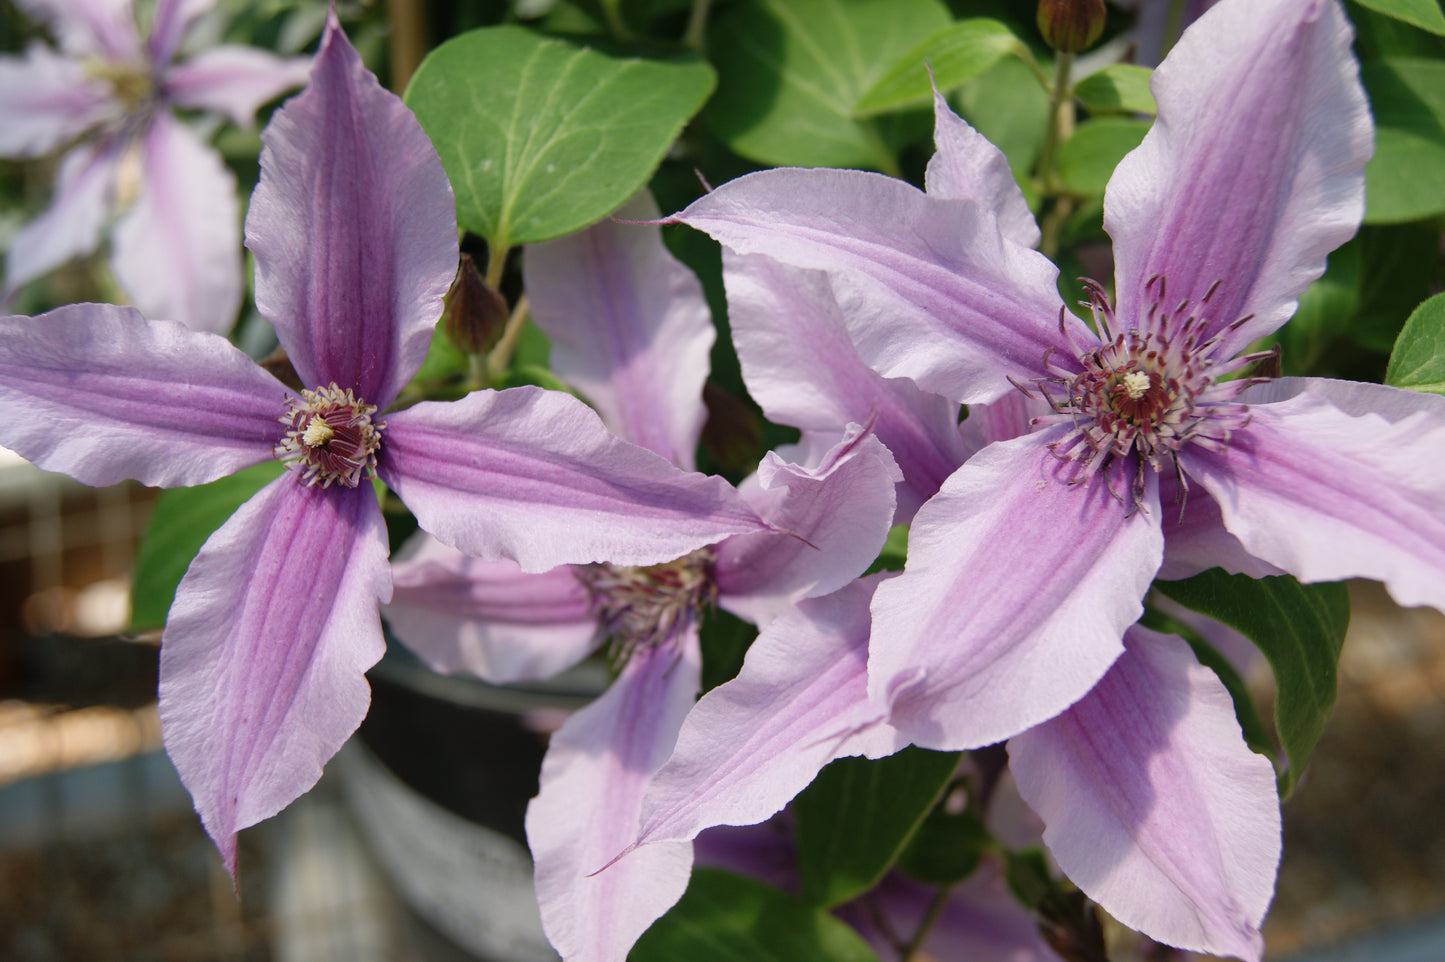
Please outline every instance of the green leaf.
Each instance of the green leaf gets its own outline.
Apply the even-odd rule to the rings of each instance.
[[[948,92],[988,71],[1004,56],[1016,49],[1022,49],[1022,44],[1002,22],[988,18],[972,18],[952,23],[903,55],[854,105],[854,116],[865,117],[906,107],[927,106],[931,103],[933,84],[942,92]],[[933,71],[930,85],[929,67]]]
[[[1360,76],[1368,91],[1376,125],[1375,153],[1366,167],[1366,223],[1397,223],[1445,213],[1445,64],[1433,59],[1397,57],[1363,64]]]
[[[762,163],[810,166],[865,166],[887,170],[895,164],[891,148],[873,122],[853,119],[860,101],[902,57],[949,24],[947,8],[934,0],[745,0],[724,10],[710,29],[709,44],[719,76],[719,89],[703,115],[714,132],[737,153]]]
[[[1423,303],[1412,313],[1399,335],[1386,372],[1386,383],[1398,387],[1440,394],[1445,394],[1445,294],[1438,294]]]
[[[1355,0],[1361,5],[1436,34],[1445,35],[1445,18],[1436,0]]]
[[[1155,589],[1189,608],[1209,616],[1249,637],[1262,651],[1273,669],[1276,685],[1275,724],[1289,763],[1279,778],[1281,797],[1287,797],[1301,774],[1334,706],[1337,686],[1336,668],[1349,618],[1349,598],[1343,583],[1304,585],[1287,576],[1254,579],[1213,569],[1183,581],[1155,581]]]
[[[1134,112],[1150,114],[1157,114],[1157,107],[1149,86],[1152,71],[1148,68],[1129,64],[1115,64],[1106,67],[1082,79],[1074,88],[1074,95],[1091,112]]]
[[[935,806],[926,816],[899,859],[898,868],[916,880],[938,887],[952,885],[970,876],[992,843],[988,830],[976,813],[967,808],[955,813],[948,812],[941,806]]]
[[[131,596],[131,629],[147,630],[161,627],[164,623],[177,586],[193,558],[213,531],[222,525],[237,508],[284,470],[280,462],[267,462],[207,484],[163,491],[156,500],[135,558]]]
[[[964,86],[957,94],[957,105],[962,116],[1003,152],[1008,159],[1016,180],[1026,185],[1042,140],[1042,135],[1049,111],[1049,98],[1027,66],[1018,59],[1006,58],[982,76]]]
[[[678,133],[711,92],[715,75],[705,62],[692,58],[658,60],[617,58],[509,25],[472,30],[439,46],[427,56],[408,85],[405,99],[436,147],[455,192],[459,224],[499,248],[553,238],[579,229],[607,215],[643,186]]]
[[[828,913],[751,878],[718,869],[694,868],[688,888],[677,905],[654,923],[638,941],[628,957],[631,962],[872,962],[878,962],[875,953],[851,927]]]
[[[1065,187],[1072,192],[1086,196],[1102,194],[1114,169],[1127,153],[1139,145],[1150,126],[1150,122],[1134,119],[1105,117],[1087,120],[1079,124],[1072,135],[1060,145],[1057,158],[1058,174]]]
[[[1319,373],[1315,368],[1330,346],[1347,332],[1358,305],[1361,279],[1361,245],[1358,239],[1353,239],[1329,255],[1326,272],[1302,293],[1295,314],[1285,326],[1266,339],[1265,349],[1276,342],[1281,346],[1284,373],[1291,376]]]
[[[854,756],[833,761],[793,802],[800,882],[804,899],[824,907],[840,904],[870,889],[892,865],[953,774],[958,764],[959,753],[942,753],[912,747],[877,761]]]
[[[1383,355],[1391,352],[1406,318],[1445,281],[1445,273],[1438,259],[1440,231],[1420,223],[1388,226],[1364,226],[1357,235],[1362,251],[1360,302],[1349,332],[1351,340]]]

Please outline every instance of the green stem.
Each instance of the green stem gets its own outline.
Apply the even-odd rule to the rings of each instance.
[[[493,247],[489,245],[489,254],[486,272],[484,277],[486,284],[494,290],[500,290],[500,284],[505,268],[509,248],[506,244]]]
[[[1047,93],[1052,93],[1053,83],[1025,44],[1019,43],[1014,46],[1012,53],[1020,59],[1028,68],[1040,84],[1041,88]]]
[[[703,47],[706,24],[712,0],[694,0],[689,19],[682,41],[685,46],[692,50],[701,51]]]
[[[528,313],[528,299],[523,293],[509,317],[502,336],[486,359],[486,370],[489,381],[501,376],[508,368],[518,339]]]
[[[1070,78],[1073,57],[1071,53],[1059,52],[1056,60],[1054,81],[1050,93],[1050,108],[1044,141],[1036,167],[1036,175],[1046,203],[1051,204],[1041,226],[1040,251],[1052,259],[1056,256],[1062,227],[1072,210],[1072,203],[1058,182],[1055,166],[1059,145],[1072,134],[1074,123],[1074,111]]]
[[[1070,79],[1073,54],[1061,51],[1056,60],[1054,80],[1050,90],[1050,108],[1044,141],[1036,167],[1037,177],[1046,192],[1052,192],[1056,189],[1054,165],[1058,146],[1072,132],[1073,118]]]
[[[917,962],[921,957],[922,947],[928,935],[940,916],[951,894],[952,886],[946,886],[939,888],[926,910],[917,929],[902,954],[900,962]]]
[[[602,0],[602,6],[609,30],[615,39],[624,42],[629,42],[634,39],[632,32],[626,25],[621,15],[620,6],[620,0]]]

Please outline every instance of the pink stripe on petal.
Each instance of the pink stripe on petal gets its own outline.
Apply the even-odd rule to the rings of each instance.
[[[431,142],[399,98],[380,87],[342,33],[332,13],[306,90],[278,110],[263,134],[260,182],[252,198],[246,225],[246,243],[255,255],[257,309],[275,325],[283,347],[308,388],[334,383],[384,410],[421,364],[459,259],[451,188]]]
[[[535,323],[552,341],[551,365],[556,374],[588,398],[612,430],[625,439],[658,453],[686,470],[693,470],[697,443],[706,414],[701,398],[715,332],[702,288],[695,275],[665,249],[658,227],[618,223],[608,219],[574,235],[527,247],[524,266],[525,282]],[[656,220],[660,214],[649,193],[638,193],[612,216],[624,220]]]
[[[573,716],[552,737],[543,763],[540,792],[527,809],[526,828],[536,867],[536,889],[544,927],[550,942],[568,962],[621,962],[642,932],[682,896],[690,875],[693,854],[689,843],[656,845],[637,850],[599,872],[636,837],[641,797],[649,778],[671,752],[678,731],[698,692],[701,659],[695,625],[689,625],[673,645],[638,650],[606,693]]]
[[[173,58],[184,37],[196,20],[215,6],[216,0],[157,0],[151,17],[150,32],[147,45],[153,64],[165,65]]]
[[[1219,504],[1227,530],[1252,554],[1306,582],[1362,577],[1382,581],[1399,604],[1445,608],[1445,474],[1441,470],[1441,452],[1445,450],[1445,420],[1438,401],[1422,394],[1416,414],[1392,422],[1376,414],[1354,417],[1307,391],[1285,402],[1251,406],[1251,423],[1236,432],[1223,452],[1189,449],[1182,466]]]
[[[1299,293],[1324,271],[1326,255],[1356,232],[1363,214],[1363,168],[1372,151],[1372,123],[1350,46],[1352,31],[1334,0],[1246,0],[1216,5],[1188,30],[1156,72],[1152,85],[1159,109],[1158,120],[1141,145],[1120,163],[1106,190],[1105,224],[1115,243],[1119,328],[1136,325],[1156,297],[1144,288],[1154,274],[1167,278],[1167,311],[1186,298],[1207,321],[1206,338],[1246,314],[1255,320],[1227,336],[1216,356],[1228,356],[1281,326],[1294,311]],[[1221,282],[1206,306],[1201,303],[1215,281]]]
[[[1044,840],[1066,874],[1090,897],[1125,924],[1171,946],[1258,961],[1264,946],[1258,930],[1272,896],[1281,847],[1279,806],[1272,765],[1245,746],[1228,692],[1180,639],[1135,627],[1127,635],[1127,650],[1089,695],[1058,717],[1011,739],[1008,748],[1019,791],[1046,822]]]
[[[257,108],[283,93],[306,83],[311,61],[302,58],[282,59],[264,50],[239,46],[222,46],[205,50],[186,62],[175,66],[167,72],[165,79],[166,90],[172,102],[180,107],[209,110],[223,115],[238,126],[249,127],[253,125]]]
[[[407,546],[406,557],[393,563],[393,599],[382,611],[396,635],[435,670],[444,673],[467,671],[495,684],[549,678],[582,660],[598,646],[598,626],[585,588],[569,565],[538,574],[526,574],[512,561],[486,562],[463,554],[420,532]]]
[[[832,595],[804,601],[766,626],[748,651],[739,676],[705,694],[683,724],[673,754],[652,781],[642,807],[641,852],[667,840],[686,840],[713,826],[755,824],[770,817],[801,791],[830,760],[849,755],[886,756],[907,745],[906,740],[883,722],[884,706],[868,702],[866,667],[870,600],[880,578],[860,579]]]
[[[967,403],[987,402],[1013,390],[1006,377],[1027,380],[1039,375],[1046,350],[1073,354],[1058,328],[1062,304],[1056,289],[1057,270],[1045,257],[1004,238],[992,213],[971,201],[934,199],[901,181],[861,171],[777,169],[750,174],[719,187],[674,217],[708,233],[739,254],[764,254],[796,267],[828,271],[851,334],[864,361],[886,377],[911,377],[922,389]],[[1066,320],[1081,341],[1089,336],[1081,321],[1068,314]]]
[[[66,306],[36,318],[0,318],[0,399],[6,413],[0,420],[0,443],[48,470],[63,472],[89,485],[107,485],[127,478],[162,487],[201,484],[270,459],[284,431],[278,419],[291,392],[226,340],[167,321],[147,321],[131,308],[87,304]]]
[[[911,529],[907,565],[903,575],[881,586],[873,604],[874,632],[870,648],[870,691],[893,702],[892,722],[920,746],[945,750],[973,748],[1003,740],[1058,713],[1089,690],[1122,650],[1122,633],[1142,612],[1141,600],[1161,562],[1163,542],[1154,474],[1146,471],[1143,505],[1134,506],[1127,462],[1082,484],[1068,485],[1074,468],[1057,461],[1044,446],[1067,429],[1056,428],[988,446],[962,467],[920,511]],[[1106,476],[1119,489],[1116,497],[1105,488]]]
[[[423,529],[461,550],[490,561],[512,558],[526,571],[541,572],[561,564],[606,561],[627,565],[667,562],[730,535],[769,529],[723,479],[682,471],[659,456],[608,433],[595,412],[568,394],[523,386],[501,392],[479,391],[451,404],[425,402],[386,417],[379,467],[382,477],[416,515]]]
[[[162,639],[160,713],[164,744],[231,874],[235,873],[235,833],[275,814],[315,784],[324,765],[363,720],[371,697],[364,674],[385,651],[377,607],[390,596],[386,531],[370,486],[353,489],[302,487],[289,471],[245,503],[204,545],[179,586]]]
[[[226,334],[234,323],[243,293],[241,246],[236,226],[239,214],[235,179],[216,152],[200,142],[190,130],[166,114],[158,114],[147,128],[139,146],[140,191],[133,208],[117,224],[112,243],[111,263],[114,274],[133,302],[146,316],[180,321],[197,330]]]

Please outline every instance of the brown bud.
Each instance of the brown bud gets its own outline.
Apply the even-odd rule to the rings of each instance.
[[[480,354],[489,351],[500,339],[505,329],[509,311],[505,300],[499,292],[488,286],[468,254],[462,253],[458,273],[448,293],[441,324],[446,337],[459,349],[469,354]]]
[[[1072,53],[1086,49],[1094,44],[1102,32],[1106,17],[1104,0],[1040,0],[1037,15],[1037,24],[1046,42],[1056,51]]]

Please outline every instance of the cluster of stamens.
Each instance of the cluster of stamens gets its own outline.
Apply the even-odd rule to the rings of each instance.
[[[611,640],[610,659],[616,667],[624,664],[633,653],[644,648],[679,644],[686,629],[717,596],[713,574],[714,551],[710,548],[703,548],[670,562],[642,567],[624,566],[602,563],[576,568],[577,576],[586,589],[602,633]]]
[[[1118,461],[1134,460],[1133,502],[1142,505],[1146,465],[1158,472],[1170,463],[1185,490],[1177,455],[1188,443],[1217,448],[1227,443],[1231,433],[1249,422],[1246,406],[1232,402],[1239,392],[1263,378],[1242,378],[1221,382],[1219,378],[1275,353],[1245,354],[1218,365],[1211,355],[1223,338],[1250,320],[1248,316],[1235,321],[1214,337],[1201,338],[1209,322],[1186,300],[1167,310],[1167,284],[1157,275],[1146,282],[1145,293],[1154,299],[1140,325],[1121,330],[1105,290],[1095,280],[1082,280],[1099,334],[1099,345],[1080,345],[1073,337],[1061,309],[1060,328],[1074,349],[1078,366],[1060,364],[1046,354],[1043,363],[1050,376],[1036,380],[1037,388],[1054,413],[1033,419],[1034,425],[1069,424],[1071,431],[1048,446],[1056,458],[1076,463],[1080,470],[1068,483],[1081,484]],[[1221,283],[1216,281],[1200,301],[1202,310]]]
[[[349,487],[356,487],[364,475],[375,476],[376,458],[384,425],[371,421],[376,407],[354,397],[350,389],[342,390],[334,382],[327,387],[302,391],[299,398],[288,398],[286,411],[277,419],[288,427],[285,436],[274,448],[275,457],[284,462],[297,462],[300,466],[299,482],[310,486],[319,484],[324,488],[336,483]]]

